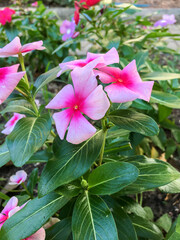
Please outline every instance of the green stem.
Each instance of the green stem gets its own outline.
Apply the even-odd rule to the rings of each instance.
[[[51,132],[50,132],[53,137],[56,137],[56,135],[51,129]]]
[[[28,98],[28,95],[22,91],[22,90],[17,87],[15,89],[19,92],[24,96],[27,98]]]
[[[107,131],[106,123],[106,119],[104,117],[101,121],[102,125],[102,128],[104,132],[104,137],[101,149],[99,162],[99,166],[103,165],[102,164],[104,152],[106,139]]]
[[[140,193],[140,204],[142,207],[143,197],[143,193]]]
[[[25,182],[21,183],[22,187],[24,188],[26,192],[30,197],[31,198],[33,198],[32,194],[31,194],[24,183]]]
[[[136,194],[136,203],[138,203],[138,194]]]
[[[21,53],[18,54],[20,64],[21,64],[22,71],[25,71],[26,72],[25,65],[24,66],[24,61],[23,57]],[[27,75],[25,72],[24,78],[26,83],[28,87],[28,90],[30,88],[28,79]]]
[[[29,100],[29,101],[31,104],[37,116],[39,116],[39,112],[35,102],[33,98],[31,97]]]

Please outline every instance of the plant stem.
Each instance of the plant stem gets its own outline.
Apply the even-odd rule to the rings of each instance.
[[[141,191],[140,196],[140,204],[142,207],[143,197],[143,193]]]
[[[56,137],[56,135],[51,129],[51,132],[50,132],[53,137]]]
[[[31,97],[29,100],[29,101],[31,104],[37,116],[39,116],[39,112],[35,102],[33,98]]]
[[[25,65],[24,66],[24,61],[23,57],[21,53],[18,54],[20,64],[21,64],[22,71],[25,71],[26,72]],[[28,79],[27,75],[25,72],[24,78],[26,83],[28,87],[28,90],[30,88]]]
[[[31,198],[33,198],[32,194],[31,194],[24,183],[25,182],[21,183],[22,187],[24,188],[26,192],[30,197]]]
[[[15,89],[27,98],[28,98],[28,95],[22,91],[22,90],[17,87]]]
[[[101,121],[102,125],[102,128],[104,132],[104,137],[101,149],[99,162],[99,166],[103,165],[102,164],[104,152],[105,145],[107,132],[106,121],[106,120],[104,117]]]

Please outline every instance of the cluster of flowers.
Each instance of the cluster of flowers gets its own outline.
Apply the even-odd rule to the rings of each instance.
[[[27,202],[21,206],[18,206],[18,199],[14,196],[10,198],[10,199],[0,214],[0,229],[1,229],[4,223],[17,212],[21,210],[27,203]],[[16,173],[16,174],[10,177],[10,181],[9,184],[12,185],[19,185],[25,182],[27,177],[27,175],[25,171],[21,170],[17,172]],[[25,240],[44,240],[45,238],[45,231],[43,227],[39,229],[39,230],[29,237],[24,239]]]
[[[170,15],[165,14],[164,16],[163,14],[163,18],[159,20],[156,22],[155,21],[154,27],[158,27],[159,26],[164,27],[168,25],[170,25],[176,23],[176,20],[174,14]]]

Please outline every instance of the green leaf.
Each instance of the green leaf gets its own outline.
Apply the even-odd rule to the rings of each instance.
[[[0,167],[1,167],[6,164],[6,163],[10,161],[10,155],[6,142],[0,146]]]
[[[101,195],[112,194],[119,191],[123,188],[132,183],[137,179],[139,173],[138,169],[131,164],[126,163],[122,162],[117,162],[115,163],[107,163],[97,168],[89,175],[88,182],[88,189],[91,194],[96,194]]]
[[[39,162],[43,163],[44,162],[48,162],[49,159],[52,158],[53,154],[51,152],[47,152],[47,150],[41,150],[43,151],[39,151],[34,154],[28,161],[27,164],[35,163],[39,163]]]
[[[138,71],[142,69],[143,66],[145,66],[145,62],[148,56],[148,51],[138,51],[138,52],[135,56],[134,55],[132,60],[135,59],[136,60],[136,64],[137,68]]]
[[[71,233],[71,218],[66,218],[62,220],[46,230],[46,240],[68,240],[69,237]]]
[[[76,240],[95,240],[99,239],[108,240],[118,240],[118,236],[116,226],[110,210],[105,203],[101,198],[97,196],[93,196],[89,195],[87,191],[82,195],[78,198],[74,207],[72,219],[72,223],[73,239]]]
[[[24,100],[15,100],[17,101],[12,101],[8,104],[6,108],[1,111],[1,113],[2,115],[8,112],[13,112],[14,114],[14,112],[23,114],[27,114],[35,116],[35,112],[32,109],[32,108],[31,104]]]
[[[33,192],[35,187],[37,183],[38,177],[38,168],[34,168],[30,175],[30,176],[27,183],[27,187],[30,193],[33,195]]]
[[[171,108],[175,108],[179,109],[180,107],[180,98],[179,98],[176,96],[169,93],[162,92],[153,90],[151,96],[150,102],[153,103],[158,103],[167,107]]]
[[[149,221],[148,220],[135,215],[130,215],[131,221],[132,221],[135,228],[136,232],[138,236],[146,239],[159,240],[163,239],[163,236],[159,228],[153,223]]]
[[[46,223],[47,220],[57,211],[61,208],[67,203],[69,199],[63,196],[58,196],[60,195],[53,193],[51,193],[47,195],[40,199],[37,198],[32,200],[27,203],[23,209],[16,213],[5,222],[0,232],[0,239],[3,240],[11,239],[12,240],[17,240],[26,238],[31,235],[35,232]]]
[[[127,187],[120,191],[120,194],[130,194],[137,193],[153,189],[154,188],[162,186],[167,184],[179,178],[180,177],[180,173],[174,168],[169,164],[163,161],[158,160],[149,158],[147,158],[144,156],[133,156],[122,160],[128,162],[136,166],[139,170],[139,175],[136,181]]]
[[[171,227],[171,228],[168,233],[165,239],[166,240],[179,240],[180,238],[180,215],[179,215],[176,220]]]
[[[9,41],[11,41],[17,36],[18,36],[19,33],[17,29],[15,24],[7,24],[3,27],[5,28],[6,35]]]
[[[112,213],[115,220],[116,225],[118,232],[119,240],[137,240],[137,236],[133,225],[129,217],[124,211],[120,205],[118,201],[115,200],[110,197],[105,197],[105,200],[109,208],[112,209]]]
[[[15,166],[21,166],[28,161],[33,154],[35,152],[41,147],[47,138],[50,132],[51,128],[51,119],[48,113],[37,118],[29,117],[23,118],[19,120],[11,134],[7,136],[7,145],[10,152],[11,158]]]
[[[69,197],[74,197],[78,195],[79,195],[79,193],[83,191],[82,187],[81,186],[80,181],[77,180],[73,182],[72,183],[61,186],[56,189],[55,192],[61,195]]]
[[[10,198],[10,197],[5,194],[1,192],[0,193],[0,199],[7,200],[11,199]]]
[[[156,222],[156,225],[160,228],[161,228],[167,232],[170,230],[172,223],[171,217],[166,213],[167,214],[165,214],[159,218]]]
[[[53,146],[54,151],[55,155],[55,159],[53,159],[48,162],[41,175],[39,186],[39,192],[40,196],[44,195],[62,185],[70,182],[76,179],[84,174],[88,170],[99,155],[102,144],[104,134],[103,131],[97,131],[95,135],[87,140],[87,141],[77,145],[70,144],[66,140],[62,141],[58,138],[55,139]]]
[[[147,136],[152,136],[157,134],[159,130],[157,123],[151,118],[149,116],[130,110],[116,110],[112,112],[111,112],[109,116],[108,117],[110,121],[111,121],[120,128],[128,130],[133,132],[137,132]]]
[[[159,72],[153,72],[149,73],[142,75],[143,80],[155,80],[159,81],[164,80],[170,80],[178,78],[180,78],[180,72],[179,74],[177,73],[160,72]]]
[[[163,186],[159,187],[160,191],[168,193],[180,193],[180,178],[177,179],[171,182],[170,183]]]
[[[159,109],[158,114],[159,122],[162,122],[164,120],[171,114],[172,110],[172,109],[163,105],[160,105],[159,103],[158,107]]]
[[[60,67],[58,66],[54,68],[45,73],[41,74],[36,80],[35,85],[34,83],[33,95],[35,96],[39,90],[47,84],[49,83],[53,80],[57,78],[57,74],[60,70]]]
[[[175,139],[179,144],[180,142],[180,129],[175,129],[177,130],[173,129],[172,132],[173,135]]]

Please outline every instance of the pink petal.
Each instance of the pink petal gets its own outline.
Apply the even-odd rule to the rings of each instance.
[[[81,111],[75,111],[75,112],[72,118],[70,123],[68,132],[66,140],[71,143],[74,144],[78,144],[86,140],[94,135],[96,131],[96,129],[93,125],[89,123],[85,117],[79,112]]]
[[[146,101],[149,101],[151,96],[152,89],[153,87],[154,81],[144,81],[146,82],[136,83],[128,86],[128,90],[129,89],[138,94],[138,98],[142,99]]]
[[[84,101],[82,106],[81,106],[80,110],[89,117],[94,120],[98,120],[104,117],[105,113],[106,113],[110,106],[109,100],[108,99],[101,85],[99,85]]]
[[[117,82],[120,78],[122,70],[116,67],[101,67],[103,68],[99,68],[97,72],[97,70],[94,70],[96,75],[98,74],[101,81],[102,82],[107,84],[108,83],[113,82]]]
[[[53,118],[55,122],[56,128],[59,136],[63,141],[64,137],[64,136],[70,121],[73,115],[73,110],[71,109],[67,109],[60,112],[56,113],[53,114]]]
[[[1,58],[12,56],[16,56],[17,58],[20,49],[21,47],[21,45],[19,37],[15,37],[11,42],[4,47],[0,49],[0,58]]]
[[[134,60],[128,64],[121,72],[120,74],[120,78],[123,82],[123,84],[127,84],[136,83],[142,82],[142,81],[137,70],[136,63],[136,61]]]
[[[14,215],[14,214],[20,210],[20,207],[18,206],[13,209],[8,213],[8,217],[10,217]]]
[[[5,128],[6,127],[1,133],[8,135],[9,134],[12,132],[17,122],[22,118],[26,117],[25,115],[17,113],[14,113],[13,117],[5,124]]]
[[[21,53],[25,53],[35,50],[42,50],[47,49],[41,45],[43,45],[43,41],[36,41],[38,42],[29,43],[22,46],[20,50]]]
[[[17,207],[18,201],[19,200],[15,197],[12,197],[7,203],[5,207],[1,213],[7,215],[8,217],[8,213],[13,209],[16,207]]]
[[[72,86],[72,85],[69,84],[67,85],[60,90],[58,94],[54,97],[46,107],[47,108],[53,109],[57,109],[66,108],[72,106],[75,100],[74,90]]]
[[[16,172],[16,174],[10,177],[10,181],[12,181],[8,184],[21,184],[23,181],[24,183],[27,178],[27,173],[23,170],[19,170],[21,171]]]
[[[61,70],[58,74],[57,76],[59,77],[61,74],[63,72],[69,69],[73,69],[72,70],[76,67],[84,67],[86,64],[86,59],[79,59],[81,60],[76,60],[63,63],[59,64],[59,65],[61,69]]]
[[[101,67],[100,70],[93,70],[94,74],[99,77],[100,81],[106,84],[113,82],[116,82],[116,80],[113,76],[106,73],[102,71],[101,72]]]
[[[110,84],[110,85],[105,87],[105,91],[107,92],[109,97],[112,102],[117,103],[121,103],[129,101],[132,101],[138,98],[138,94],[132,91],[126,87],[122,84],[114,83],[115,84]]]
[[[0,213],[0,229],[1,229],[3,225],[8,218],[9,217],[5,215]]]
[[[38,231],[31,236],[23,240],[45,240],[45,236],[46,236],[44,228],[40,228]]]

